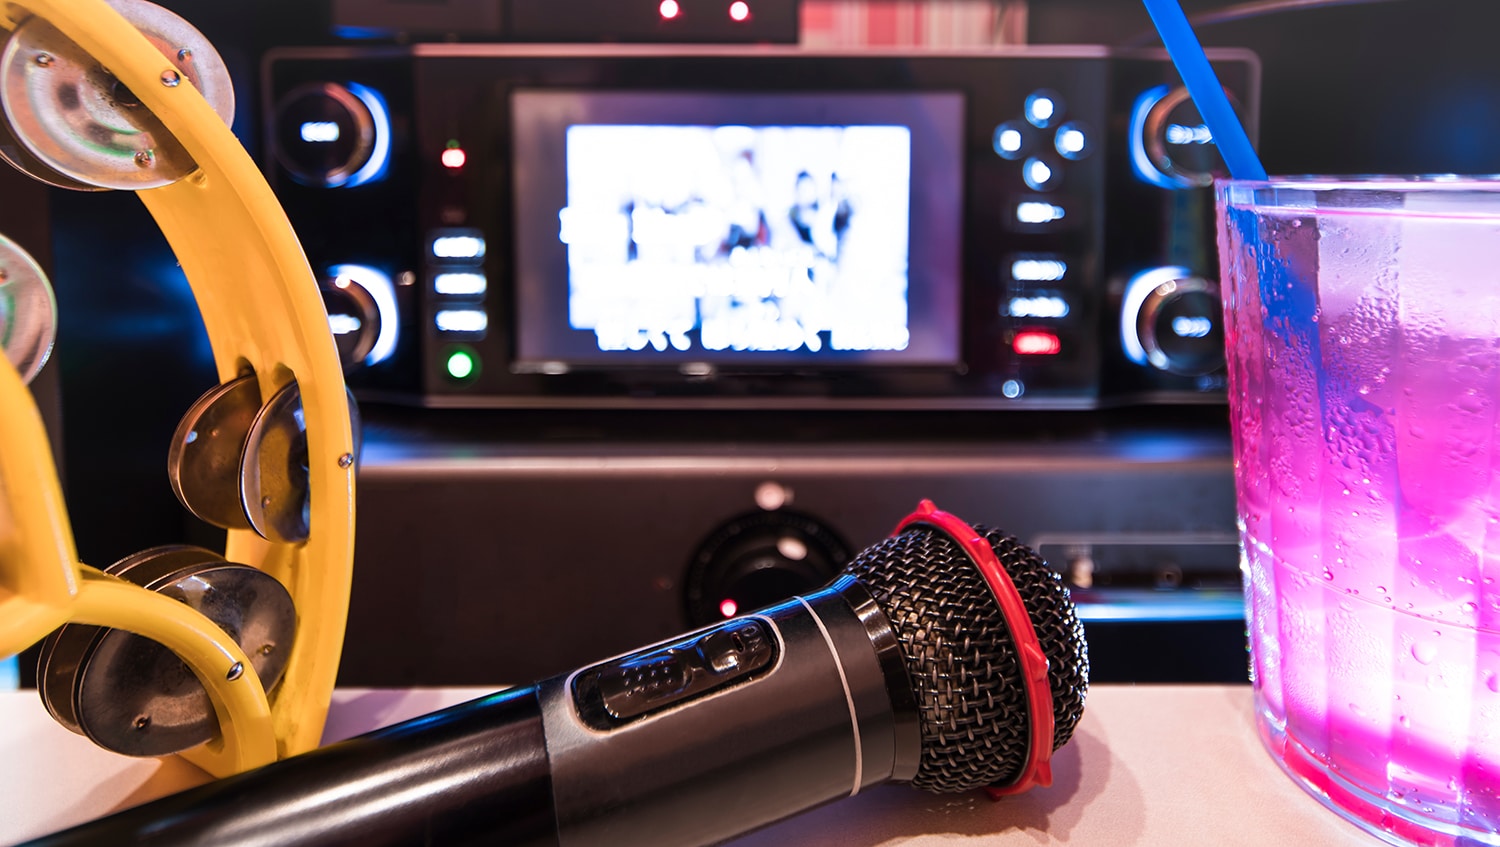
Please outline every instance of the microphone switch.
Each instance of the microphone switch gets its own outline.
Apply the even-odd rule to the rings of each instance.
[[[772,664],[776,655],[776,640],[764,622],[753,618],[736,620],[669,645],[611,661],[580,674],[573,686],[580,713],[602,729],[665,708],[747,677]]]

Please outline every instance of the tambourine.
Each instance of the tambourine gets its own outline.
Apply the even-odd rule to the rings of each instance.
[[[152,548],[102,569],[80,563],[40,413],[26,385],[50,349],[52,296],[43,276],[19,247],[0,239],[0,327],[8,357],[0,358],[0,658],[41,643],[38,685],[46,708],[64,725],[123,755],[180,755],[214,775],[228,775],[311,749],[319,744],[339,662],[351,586],[357,424],[318,285],[287,218],[258,169],[228,127],[234,98],[225,65],[202,35],[171,12],[142,0],[17,0],[0,9],[0,26],[8,31],[0,57],[0,157],[44,183],[77,190],[134,190],[155,218],[189,281],[207,329],[220,382],[188,410],[167,450],[168,481],[188,511],[227,530],[223,553],[181,544]]]

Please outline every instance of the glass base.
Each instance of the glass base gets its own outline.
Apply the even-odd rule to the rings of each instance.
[[[1423,815],[1420,811],[1359,787],[1333,772],[1294,738],[1287,736],[1283,728],[1262,708],[1256,708],[1256,725],[1261,741],[1277,763],[1298,785],[1342,818],[1386,842],[1399,847],[1500,847],[1500,833],[1469,829]]]

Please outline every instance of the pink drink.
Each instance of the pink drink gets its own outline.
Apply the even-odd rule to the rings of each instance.
[[[1394,843],[1500,844],[1500,565],[1500,183],[1417,181],[1347,183],[1338,188],[1307,182],[1221,185],[1221,240],[1230,382],[1253,674],[1262,737],[1290,774],[1342,815]]]

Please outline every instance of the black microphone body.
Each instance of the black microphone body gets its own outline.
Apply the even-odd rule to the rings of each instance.
[[[511,689],[171,796],[28,843],[32,847],[71,845],[379,845],[556,844],[564,847],[712,845],[882,782],[902,781],[933,790],[964,790],[1016,776],[1025,757],[1028,722],[1017,657],[997,611],[975,603],[973,587],[924,587],[932,575],[904,560],[945,540],[929,529],[913,529],[866,552],[829,586],[816,592],[527,687]],[[1056,575],[1030,555],[1021,594],[1041,598],[1029,615],[1044,625],[1053,694],[1062,694],[1053,747],[1066,741],[1081,712],[1088,665],[1080,627]]]
[[[712,684],[724,686],[659,713],[621,722],[604,710],[580,703],[580,692],[589,700],[590,678],[678,651],[658,648],[541,684],[540,694],[560,843],[566,847],[710,845],[893,778],[909,778],[918,770],[921,736],[894,635],[866,589],[851,577],[842,577],[827,589],[700,632],[679,649],[706,664],[736,665]],[[717,649],[713,644],[722,633],[748,643],[748,650]],[[664,701],[671,701],[680,676],[665,668]]]

